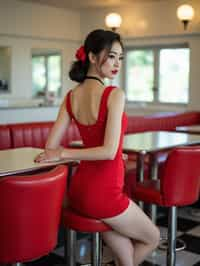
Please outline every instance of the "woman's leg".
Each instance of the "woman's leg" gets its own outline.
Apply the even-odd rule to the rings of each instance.
[[[126,265],[127,266],[133,266],[134,264],[134,260],[133,262],[134,256],[134,248],[130,239],[113,230],[114,231],[110,231],[102,233],[102,235],[103,239],[107,246],[111,249],[114,256],[116,266]]]
[[[127,238],[131,239],[132,245],[134,245],[133,262],[132,266],[136,266],[140,264],[146,257],[149,254],[158,246],[160,238],[160,234],[158,229],[152,222],[149,218],[134,202],[130,201],[128,208],[121,214],[111,218],[102,219],[105,223],[109,224],[118,235],[115,235],[116,241],[117,243],[117,236],[121,235]],[[127,266],[130,264],[126,264],[126,260],[122,257],[120,252],[118,252],[118,257],[122,265]],[[120,236],[118,242],[122,249],[123,242],[120,240]],[[112,238],[110,241],[110,246],[114,245]],[[130,242],[126,241],[127,245],[130,250]],[[121,248],[118,248],[112,252],[116,252]],[[107,238],[107,243],[109,240]],[[132,252],[129,250],[130,254]]]

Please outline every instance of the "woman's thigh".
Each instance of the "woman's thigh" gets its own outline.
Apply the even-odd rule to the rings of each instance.
[[[131,238],[135,240],[141,241],[145,243],[150,243],[156,241],[158,241],[159,237],[159,232],[158,228],[154,225],[150,219],[131,199],[128,208],[122,213],[121,214],[114,217],[101,219],[103,221],[109,225],[116,231],[125,236]]]

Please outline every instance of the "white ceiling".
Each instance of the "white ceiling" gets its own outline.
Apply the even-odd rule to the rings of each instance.
[[[61,8],[74,8],[76,9],[100,7],[111,7],[127,5],[132,3],[139,2],[156,2],[161,1],[166,2],[170,0],[22,0],[20,1],[37,3],[41,4],[48,5]]]

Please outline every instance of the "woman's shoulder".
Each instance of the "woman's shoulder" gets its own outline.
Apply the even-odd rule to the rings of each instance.
[[[109,86],[107,87],[111,88],[111,92],[110,95],[113,95],[115,97],[121,97],[125,96],[125,93],[123,89],[119,87],[115,86]]]
[[[73,94],[75,92],[79,89],[80,85],[81,84],[77,84],[76,86],[70,88],[68,91],[71,91]]]
[[[109,86],[113,88],[110,93],[108,100],[108,105],[111,104],[113,103],[111,102],[122,102],[120,101],[124,102],[125,98],[125,93],[123,89],[115,86]]]
[[[72,87],[68,89],[67,88],[66,97],[69,97],[69,95],[73,95],[76,94],[78,87],[78,85],[77,85],[73,87]]]

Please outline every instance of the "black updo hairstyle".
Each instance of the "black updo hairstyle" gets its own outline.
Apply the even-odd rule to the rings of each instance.
[[[111,31],[99,29],[98,29],[89,33],[84,43],[84,48],[86,55],[86,59],[83,63],[81,60],[74,61],[69,72],[69,76],[71,80],[75,81],[80,83],[83,82],[87,74],[89,68],[89,64],[90,64],[88,56],[89,52],[91,52],[96,55],[98,55],[102,50],[107,49],[108,53],[109,53],[114,42],[119,42],[123,49],[123,44],[122,44],[120,36],[118,33]]]

